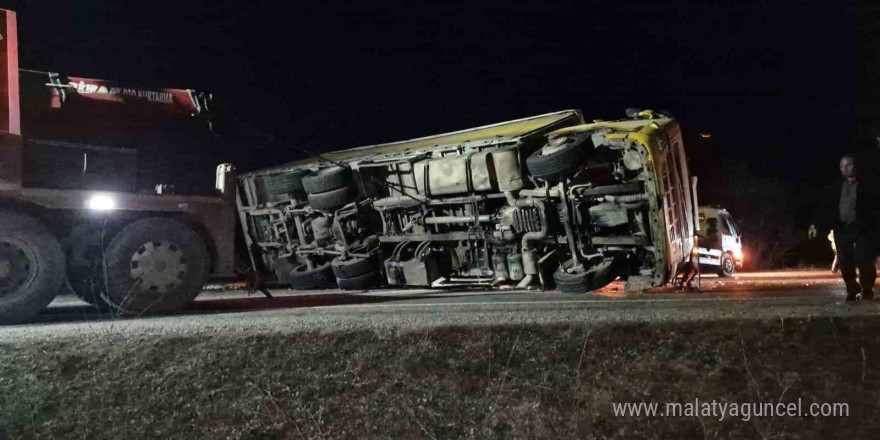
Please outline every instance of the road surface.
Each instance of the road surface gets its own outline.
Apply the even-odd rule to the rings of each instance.
[[[875,316],[880,314],[880,301],[845,304],[843,285],[838,276],[818,271],[787,271],[743,274],[727,279],[713,277],[702,279],[702,292],[679,292],[671,288],[663,288],[637,294],[623,294],[621,283],[616,283],[597,293],[586,295],[569,295],[551,291],[494,290],[386,290],[350,293],[336,290],[305,292],[274,290],[272,299],[241,291],[206,291],[188,310],[172,316],[120,318],[101,313],[74,297],[62,296],[30,323],[0,328],[0,341],[26,338],[83,335],[123,334],[135,336],[143,334],[196,334],[226,332],[238,334],[314,331],[363,330],[394,331],[457,325],[584,324],[759,318],[779,319],[812,317]]]

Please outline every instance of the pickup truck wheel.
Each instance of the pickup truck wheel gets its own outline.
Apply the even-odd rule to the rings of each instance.
[[[378,278],[378,273],[374,271],[375,272],[370,272],[349,278],[337,278],[337,283],[340,289],[347,290],[367,290],[377,285]]]
[[[146,313],[166,313],[181,309],[187,305],[200,293],[206,282],[209,274],[209,262],[206,247],[200,236],[184,223],[166,218],[148,218],[135,221],[125,226],[112,240],[106,249],[104,261],[107,280],[104,298],[115,312],[130,315],[138,315]]]
[[[307,265],[303,264],[294,268],[289,272],[288,276],[291,288],[295,290],[306,290],[321,289],[335,287],[335,279],[330,261],[310,270]]]
[[[325,211],[330,211],[343,206],[355,200],[356,195],[351,187],[344,187],[321,193],[308,194],[308,199],[310,206],[314,209]]]
[[[556,182],[561,178],[578,169],[583,164],[585,156],[582,143],[573,143],[551,149],[547,147],[542,148],[536,151],[526,159],[528,169],[532,176],[552,182]]]
[[[341,256],[332,260],[331,265],[333,269],[334,276],[337,278],[351,278],[376,271],[377,266],[373,258],[362,258],[356,257],[346,260],[342,260]]]
[[[50,231],[34,218],[20,214],[0,212],[0,324],[13,324],[25,321],[35,315],[52,301],[64,283],[65,255],[60,244]]]
[[[302,183],[305,190],[308,194],[315,194],[324,193],[346,187],[350,186],[353,182],[352,169],[345,167],[333,166],[320,170],[314,174],[303,178]]]
[[[732,257],[729,253],[724,253],[721,257],[720,265],[717,272],[720,277],[732,277],[735,273],[735,262]]]
[[[615,267],[612,260],[605,260],[594,266],[585,269],[581,268],[571,270],[575,260],[568,260],[561,265],[554,274],[554,280],[558,288],[561,293],[569,293],[582,294],[601,289],[611,283],[616,279],[616,274]]]

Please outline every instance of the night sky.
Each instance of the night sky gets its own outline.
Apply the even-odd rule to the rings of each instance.
[[[140,2],[104,1],[48,2],[32,0],[4,5],[19,12],[21,67],[155,86],[190,88],[213,92],[237,118],[300,147],[323,151],[410,138],[568,108],[582,108],[587,119],[623,117],[626,106],[672,111],[683,126],[694,173],[709,182],[729,166],[744,167],[746,175],[804,185],[816,184],[835,176],[837,158],[845,151],[865,147],[872,134],[872,78],[875,7],[845,2],[697,2],[617,1],[435,2],[256,2],[179,0]],[[236,162],[242,170],[302,158],[300,151],[250,143],[238,149],[219,149],[216,159]],[[705,141],[697,133],[712,133]]]

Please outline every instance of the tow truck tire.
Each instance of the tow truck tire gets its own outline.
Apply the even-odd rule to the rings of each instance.
[[[379,277],[377,272],[373,271],[368,273],[348,278],[337,278],[337,283],[340,289],[345,290],[367,290],[375,286]]]
[[[110,309],[109,305],[104,301],[101,295],[103,290],[102,284],[100,278],[100,269],[91,270],[79,268],[72,268],[68,267],[67,274],[68,284],[61,289],[63,290],[68,287],[71,292],[80,299],[101,311],[106,311]]]
[[[62,247],[54,235],[35,218],[17,213],[0,212],[0,324],[14,324],[28,320],[48,305],[61,289],[65,279],[65,257]]]
[[[309,194],[308,199],[310,206],[314,209],[325,211],[333,210],[343,206],[355,200],[356,196],[354,190],[350,187],[346,186],[341,188],[321,193]]]
[[[377,265],[372,257],[366,258],[354,257],[343,261],[341,257],[337,257],[331,261],[331,264],[335,278],[351,278],[377,271]]]
[[[731,277],[735,274],[735,270],[736,266],[733,257],[728,253],[723,253],[721,257],[720,265],[718,269],[717,273],[719,277]]]
[[[584,161],[585,155],[583,149],[583,143],[572,143],[564,146],[550,153],[545,153],[545,148],[539,149],[527,158],[527,166],[532,176],[552,182],[556,181],[581,167]]]
[[[77,297],[103,311],[110,308],[101,297],[103,290],[103,279],[101,267],[101,260],[102,236],[101,231],[86,227],[79,226],[73,228],[67,239],[63,241],[63,246],[66,250],[66,264],[67,286]],[[106,232],[108,243],[112,236],[113,230]]]
[[[323,169],[312,175],[307,176],[302,179],[302,183],[305,190],[309,195],[325,193],[352,185],[353,179],[351,168],[336,166],[327,168]]]
[[[606,286],[612,282],[617,278],[613,260],[605,260],[598,264],[586,270],[582,270],[574,273],[568,273],[563,269],[569,269],[574,264],[574,260],[568,260],[561,265],[555,272],[553,277],[558,289],[561,293],[582,294],[598,290]]]
[[[290,281],[290,285],[293,290],[309,290],[331,288],[336,286],[332,268],[331,262],[327,262],[309,271],[308,266],[304,264],[293,268],[288,275]]]
[[[167,313],[179,310],[190,304],[203,288],[209,275],[209,259],[205,244],[201,237],[185,223],[170,218],[144,218],[125,225],[112,240],[105,251],[106,291],[103,298],[114,312],[127,315]]]

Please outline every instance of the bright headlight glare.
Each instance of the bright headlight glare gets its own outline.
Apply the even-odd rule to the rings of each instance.
[[[102,211],[112,210],[116,208],[116,204],[114,199],[108,195],[100,194],[96,194],[89,198],[86,202],[86,207],[91,210]]]

